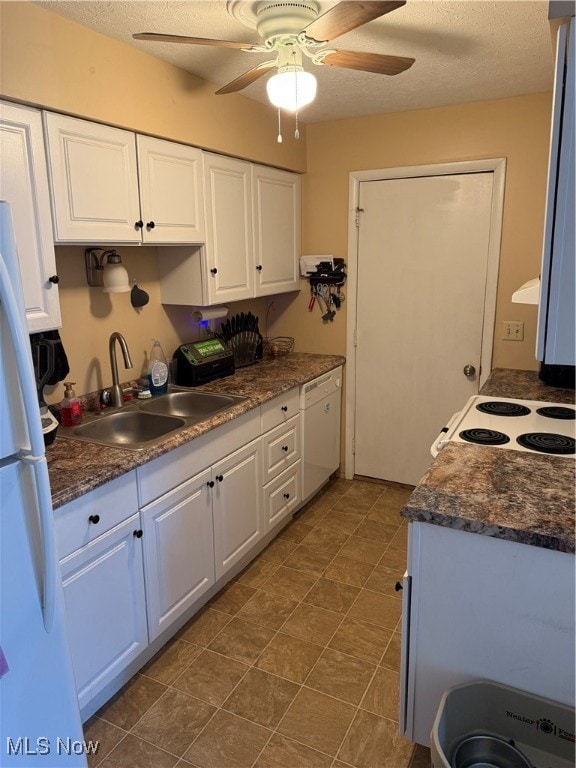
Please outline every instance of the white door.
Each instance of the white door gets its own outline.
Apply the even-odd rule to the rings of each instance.
[[[429,446],[449,417],[477,392],[481,359],[494,173],[486,172],[367,181],[360,184],[359,203],[357,326],[355,422],[355,474],[416,485],[431,462]],[[466,377],[464,367],[471,364],[477,373]]]

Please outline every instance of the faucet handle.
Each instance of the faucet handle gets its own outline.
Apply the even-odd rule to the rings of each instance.
[[[101,391],[100,396],[100,405],[106,407],[110,407],[112,403],[112,393],[110,388],[106,388]]]

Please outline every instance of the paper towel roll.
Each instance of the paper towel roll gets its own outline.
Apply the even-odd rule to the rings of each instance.
[[[219,307],[199,307],[194,310],[192,314],[193,319],[198,322],[214,320],[224,318],[227,316],[229,310],[227,306],[221,306]]]

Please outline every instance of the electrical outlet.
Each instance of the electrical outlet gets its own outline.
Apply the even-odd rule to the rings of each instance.
[[[503,321],[503,335],[501,339],[511,341],[523,341],[524,337],[524,323],[521,321]]]

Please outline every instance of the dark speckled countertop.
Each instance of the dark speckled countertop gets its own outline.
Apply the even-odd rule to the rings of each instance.
[[[572,457],[559,457],[451,442],[441,451],[411,496],[401,515],[410,520],[435,524],[568,553],[575,553],[575,475],[576,463]],[[481,395],[573,404],[574,390],[548,387],[540,382],[536,372],[496,369],[481,391]]]
[[[54,443],[46,449],[54,509],[69,502],[105,483],[236,418],[296,386],[303,384],[344,363],[346,358],[340,356],[297,353],[291,353],[285,356],[265,359],[254,365],[238,369],[234,375],[214,381],[194,389],[199,390],[246,396],[247,400],[223,413],[171,436],[154,446],[140,451],[126,450],[57,437]]]

